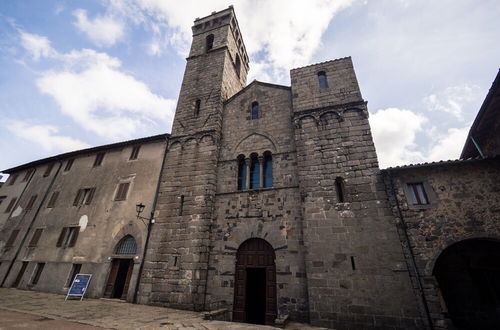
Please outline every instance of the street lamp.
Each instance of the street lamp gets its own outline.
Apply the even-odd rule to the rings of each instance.
[[[150,237],[152,226],[155,222],[154,216],[154,212],[152,210],[149,218],[143,217],[139,215],[145,210],[145,206],[142,202],[138,202],[140,203],[136,204],[137,219],[139,219],[145,224],[144,220],[148,220],[147,227],[147,234],[145,244],[144,243],[143,256],[140,265],[139,273],[138,273],[135,291],[133,301],[135,304],[137,301],[137,297],[139,288],[139,284],[141,279],[143,269],[147,250]]]
[[[138,217],[140,217],[140,213],[142,213],[145,207],[145,205],[140,202],[140,203],[136,205],[137,218]]]

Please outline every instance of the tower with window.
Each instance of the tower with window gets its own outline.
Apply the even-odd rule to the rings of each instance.
[[[222,122],[223,101],[235,94],[245,86],[248,69],[248,57],[244,48],[233,8],[229,8],[203,18],[196,19],[192,28],[193,38],[190,52],[187,61],[166,156],[158,198],[157,212],[151,238],[151,250],[147,253],[143,279],[140,284],[139,301],[194,310],[203,309],[208,261],[209,231],[216,188],[217,175],[216,168]]]

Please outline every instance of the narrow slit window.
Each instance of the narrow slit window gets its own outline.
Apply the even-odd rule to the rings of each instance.
[[[255,189],[260,188],[260,166],[257,155],[254,154],[251,158],[250,175],[250,189]]]
[[[264,160],[263,167],[264,180],[263,185],[264,183],[264,188],[272,187],[273,183],[272,159],[272,156],[270,152],[266,152],[265,154],[264,152]]]
[[[214,36],[213,34],[209,34],[206,38],[206,52],[210,51],[212,48],[213,50]]]
[[[179,213],[180,217],[181,216],[183,215],[184,199],[184,195],[181,195],[180,198]]]
[[[317,73],[318,77],[319,87],[322,89],[328,88],[328,83],[326,73],[323,71],[321,71]]]
[[[238,77],[240,77],[241,63],[240,58],[238,54],[236,54],[235,67],[236,73]]]
[[[199,99],[198,98],[195,102],[195,107],[194,114],[196,117],[199,116],[201,107],[201,100]]]
[[[422,182],[417,182],[419,183],[409,183],[408,186],[409,190],[410,200],[413,205],[425,205],[429,204],[428,198],[424,188],[424,186]]]
[[[247,172],[247,165],[245,159],[243,155],[238,156],[238,190],[245,190],[247,186],[246,182]]]
[[[251,119],[254,120],[259,118],[259,103],[257,102],[253,102],[251,106]]]
[[[338,204],[339,203],[345,203],[346,201],[345,190],[345,186],[344,181],[341,177],[337,177],[335,180],[335,187],[337,199]]]

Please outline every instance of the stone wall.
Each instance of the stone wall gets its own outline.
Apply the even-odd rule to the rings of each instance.
[[[393,329],[413,329],[422,328],[417,302],[414,296],[392,214],[386,199],[385,189],[379,172],[377,159],[368,121],[366,105],[361,98],[350,59],[346,58],[303,68],[291,70],[292,88],[299,183],[304,215],[304,236],[311,322],[316,325],[342,329],[376,328]],[[317,75],[318,71],[326,71],[330,87],[320,90]],[[337,177],[342,182],[343,202],[339,199],[336,181]]]
[[[215,212],[216,222],[212,228],[211,251],[207,299],[212,309],[224,307],[232,310],[234,295],[234,283],[236,259],[236,251],[245,240],[255,237],[264,239],[274,248],[276,255],[277,290],[278,296],[277,302],[280,315],[289,315],[296,320],[308,320],[308,313],[302,233],[302,220],[297,175],[297,164],[291,116],[291,96],[289,87],[253,82],[243,91],[227,102],[225,106],[220,159],[218,165],[218,179]],[[248,158],[253,152],[261,156],[267,151],[272,153],[273,187],[238,191],[237,187],[238,167],[237,156],[242,155]],[[259,118],[251,120],[250,112],[252,102],[259,102]]]
[[[205,299],[211,227],[213,216],[217,177],[217,163],[219,156],[223,110],[223,101],[236,93],[246,84],[247,66],[241,65],[239,74],[236,71],[235,54],[241,54],[241,50],[234,39],[237,26],[232,7],[196,21],[193,30],[193,41],[184,76],[177,107],[170,141],[161,179],[156,212],[156,223],[153,229],[143,279],[141,283],[139,302],[188,309],[201,310],[205,308]],[[214,34],[214,48],[207,51],[205,45],[208,34]],[[201,100],[200,115],[194,114],[194,107],[197,99]]]
[[[468,239],[479,238],[500,239],[500,228],[497,223],[500,216],[500,207],[498,179],[500,175],[500,165],[498,160],[474,160],[472,161],[458,161],[443,165],[441,164],[384,170],[387,189],[395,216],[399,217],[395,196],[403,217],[416,263],[424,288],[430,311],[435,324],[439,328],[447,328],[450,324],[443,313],[446,308],[442,302],[437,284],[433,272],[436,260],[446,248],[454,244]],[[406,184],[412,182],[423,182],[429,201],[429,205],[413,205],[409,200],[405,188]],[[390,179],[391,175],[395,193],[393,195]],[[409,245],[404,240],[403,245]]]
[[[110,269],[111,258],[134,258],[134,267],[127,297],[132,302],[140,263],[141,262],[146,231],[146,225],[136,218],[135,204],[142,201],[146,206],[142,215],[147,217],[152,209],[164,150],[166,144],[165,135],[150,141],[101,150],[105,153],[101,166],[93,167],[97,152],[91,151],[70,157],[60,157],[47,177],[43,176],[48,163],[37,166],[35,172],[20,201],[20,209],[10,217],[2,233],[2,237],[8,237],[12,229],[19,228],[21,230],[12,248],[2,250],[0,274],[2,280],[19,248],[19,254],[5,282],[6,287],[11,286],[15,279],[23,262],[29,263],[18,288],[65,294],[68,289],[68,280],[73,264],[82,264],[81,272],[94,274],[86,295],[93,297],[102,297]],[[137,245],[136,254],[124,256],[115,255],[115,249],[119,241],[127,235],[133,235]],[[75,246],[56,246],[63,227],[80,226]],[[89,205],[73,206],[78,189],[95,187],[95,192]],[[125,200],[116,201],[115,198],[119,184],[124,182],[130,183]],[[35,286],[31,282],[37,262],[45,264],[41,277]],[[36,229],[44,229],[36,246],[32,247],[28,245]],[[39,195],[31,211],[24,210],[26,203],[33,194]],[[135,145],[141,146],[136,160],[129,160],[132,150]],[[48,203],[54,192],[58,192],[58,197],[53,207],[48,207]],[[65,171],[66,165],[69,159],[74,159],[70,170]],[[22,238],[28,230],[26,239],[21,247]]]

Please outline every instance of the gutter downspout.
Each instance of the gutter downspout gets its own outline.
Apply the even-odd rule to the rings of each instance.
[[[390,170],[387,171],[390,181],[391,191],[394,197],[396,203],[398,215],[404,233],[404,237],[406,242],[411,259],[411,264],[415,273],[416,278],[420,295],[423,303],[426,316],[430,329],[434,330],[434,326],[433,322],[428,305],[428,303],[424,291],[422,283],[421,277],[418,270],[415,257],[413,250],[411,246],[409,235],[408,235],[406,223],[403,216],[397,196],[394,185],[392,174]]]
[[[471,134],[470,138],[474,145],[480,155],[482,159],[485,159],[486,158],[479,145],[472,135]]]
[[[147,227],[147,232],[146,239],[143,251],[143,254],[137,278],[133,300],[133,303],[136,304],[139,290],[139,287],[141,279],[147,252],[151,232],[154,218],[154,213],[156,208],[160,186],[167,154],[169,145],[169,140],[167,137],[165,140],[165,149],[160,170],[159,177],[157,181],[157,185],[151,209],[151,213]]]
[[[13,258],[10,263],[6,273],[0,285],[0,287],[3,287],[8,276],[9,276],[13,266],[18,257],[21,250],[26,241],[26,240],[39,213],[46,200],[49,193],[57,177],[62,166],[62,161],[58,160],[59,166],[56,172],[47,188],[41,201],[30,223],[27,230],[24,235]],[[31,180],[36,172],[36,168],[35,171],[32,175],[22,192],[21,196],[23,195]],[[22,198],[20,196],[19,200]],[[10,214],[9,217],[10,219]]]

